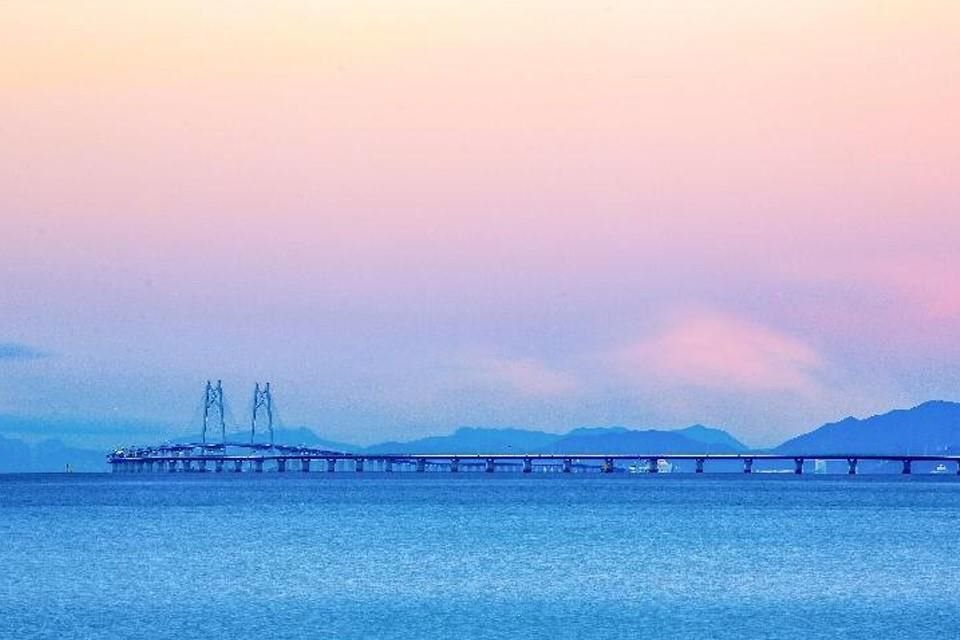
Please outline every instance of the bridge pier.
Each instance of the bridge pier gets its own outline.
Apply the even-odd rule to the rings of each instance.
[[[601,466],[601,473],[612,473],[615,467],[613,458],[605,458]]]
[[[695,473],[703,473],[704,471],[704,467],[705,459],[703,458],[697,458],[696,460],[696,464]]]
[[[795,464],[794,473],[800,476],[803,472],[804,458],[795,458],[794,460]]]
[[[279,458],[276,460],[277,464],[277,471],[282,473],[286,471],[286,459],[282,458]]]
[[[167,461],[167,468],[168,472],[175,472],[177,467],[177,460],[175,459],[171,459]]]
[[[451,473],[458,473],[459,471],[459,459],[457,458],[452,458],[450,461],[450,469]]]
[[[748,474],[752,474],[752,468],[754,460],[751,458],[746,458],[743,462],[743,473]]]
[[[360,473],[364,472],[364,458],[355,458],[355,472]]]
[[[198,471],[201,472],[206,472],[207,470],[207,461],[206,459],[202,459],[198,461]]]
[[[417,458],[416,463],[416,472],[421,473],[426,472],[426,460],[423,458]]]
[[[184,459],[182,462],[182,467],[184,472],[192,472],[192,461],[189,459]]]
[[[494,473],[495,469],[495,460],[492,458],[487,458],[485,464],[485,472],[490,473]]]
[[[255,473],[263,473],[263,458],[257,458],[252,461],[253,463],[253,469]]]
[[[393,471],[393,460],[391,459],[384,459],[383,464],[384,468],[384,472],[388,473],[392,473]]]
[[[528,457],[523,459],[523,464],[522,473],[532,473],[532,459]]]
[[[958,460],[957,463],[957,475],[960,476],[960,460]]]
[[[572,458],[564,458],[563,462],[562,471],[564,473],[572,473]]]
[[[238,459],[237,459],[233,461],[234,465],[233,468],[233,472],[238,473],[242,472],[242,460]]]
[[[857,475],[858,459],[854,458],[847,458],[848,466],[848,475]]]
[[[648,473],[655,474],[659,472],[658,462],[657,458],[648,458]]]
[[[902,474],[907,475],[911,474],[912,470],[912,459],[903,459],[902,464]]]
[[[219,473],[223,472],[223,468],[224,462],[222,459],[217,459],[215,462],[215,472]]]
[[[311,460],[308,458],[303,458],[300,460],[301,464],[301,472],[306,473],[310,472],[310,468]]]
[[[328,458],[327,461],[327,468],[326,468],[328,473],[334,473],[336,468],[336,459],[334,458]]]

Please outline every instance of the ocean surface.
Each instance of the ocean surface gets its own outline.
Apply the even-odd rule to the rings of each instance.
[[[648,476],[465,474],[292,474],[278,475],[0,475],[0,638],[396,638],[924,638],[960,638],[960,481],[958,477],[670,475]]]

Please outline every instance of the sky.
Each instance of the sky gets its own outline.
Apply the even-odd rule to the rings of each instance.
[[[254,382],[270,380],[284,425],[307,425],[326,437],[360,443],[446,433],[459,426],[515,426],[561,432],[579,426],[680,427],[699,422],[725,428],[752,445],[765,446],[845,415],[868,415],[933,399],[960,400],[960,4],[951,1],[549,1],[458,3],[444,1],[42,2],[13,0],[0,6],[0,414],[122,424],[110,438],[158,438],[197,427],[205,380],[222,378],[234,423],[245,424]]]

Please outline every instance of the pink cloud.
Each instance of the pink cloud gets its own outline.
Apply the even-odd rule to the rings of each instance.
[[[478,376],[481,382],[495,386],[507,387],[511,391],[530,397],[546,397],[562,395],[576,391],[579,386],[577,379],[570,374],[553,368],[537,360],[530,358],[509,358],[487,357],[481,359],[477,367]]]
[[[615,359],[620,368],[631,375],[641,372],[669,385],[692,386],[724,391],[741,392],[787,391],[808,394],[814,392],[818,386],[813,374],[823,366],[823,360],[815,350],[796,338],[747,320],[723,314],[708,313],[683,319],[656,335],[639,341],[618,351]]]

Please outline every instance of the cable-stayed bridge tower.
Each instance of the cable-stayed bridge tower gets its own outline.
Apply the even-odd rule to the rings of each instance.
[[[203,412],[203,423],[201,441],[203,444],[207,444],[207,433],[209,425],[211,410],[214,410],[219,418],[219,422],[221,434],[221,442],[226,444],[225,425],[224,401],[222,385],[222,381],[218,380],[215,387],[209,380],[206,383],[204,407]]]
[[[253,445],[256,435],[258,416],[261,409],[265,411],[267,419],[267,424],[269,436],[269,443],[272,448],[274,444],[273,415],[273,407],[270,383],[266,382],[262,388],[259,382],[255,386],[252,412],[251,429],[251,443]]]

